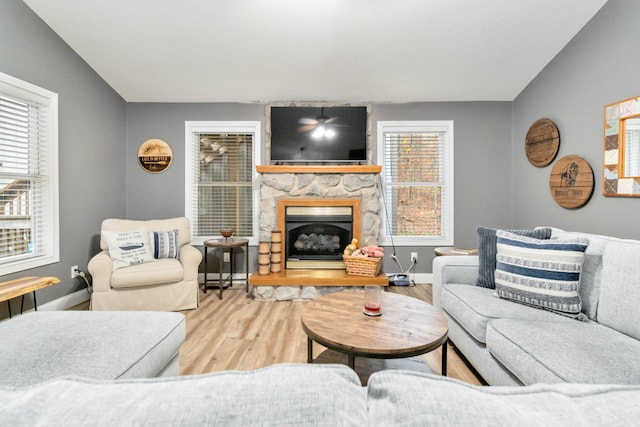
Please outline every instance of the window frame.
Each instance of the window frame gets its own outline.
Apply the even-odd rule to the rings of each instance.
[[[260,186],[258,181],[259,176],[255,167],[261,163],[261,121],[185,121],[185,216],[190,219],[192,230],[192,245],[203,245],[205,240],[221,237],[219,235],[203,236],[195,236],[193,227],[195,223],[192,214],[195,202],[191,197],[194,189],[192,179],[195,165],[192,164],[193,133],[249,133],[254,135],[253,146],[252,185],[252,205],[253,209],[252,218],[252,236],[237,236],[249,239],[249,245],[257,245],[259,240],[259,218],[258,214],[259,204],[259,192]]]
[[[381,191],[380,198],[381,207],[380,216],[381,231],[380,236],[380,243],[384,245],[429,247],[434,246],[452,246],[454,242],[454,120],[426,120],[422,121],[377,121],[377,133],[376,154],[377,162],[382,168],[379,178]],[[390,235],[388,216],[392,216],[387,208],[390,202],[387,196],[388,187],[384,184],[391,181],[389,167],[386,154],[385,133],[410,133],[412,132],[420,133],[439,132],[445,132],[447,136],[444,151],[443,181],[447,186],[441,206],[446,206],[444,219],[442,223],[442,236],[437,237],[421,236],[408,236]]]
[[[41,203],[44,207],[42,217],[38,219],[43,227],[37,238],[41,239],[43,243],[39,246],[40,252],[29,253],[12,256],[5,260],[0,259],[0,275],[15,273],[55,263],[60,262],[59,215],[59,179],[58,156],[58,94],[17,78],[0,72],[0,93],[22,101],[36,103],[46,107],[47,115],[45,121],[48,131],[44,137],[45,154],[49,161],[41,175],[46,176],[43,189],[39,193],[44,199]]]

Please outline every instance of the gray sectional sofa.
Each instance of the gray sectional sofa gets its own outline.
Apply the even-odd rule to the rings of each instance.
[[[253,372],[230,371],[204,375],[167,378],[107,381],[73,378],[61,378],[25,387],[0,387],[0,425],[22,426],[45,425],[84,426],[172,425],[194,426],[217,425],[223,426],[278,425],[302,426],[309,425],[337,426],[398,425],[433,426],[495,426],[508,425],[531,426],[564,426],[568,424],[584,426],[632,425],[640,419],[640,386],[554,384],[525,387],[477,387],[436,375],[406,371],[383,371],[372,374],[366,387],[362,387],[357,375],[345,365],[273,365]]]
[[[435,257],[433,264],[433,304],[443,309],[449,319],[449,337],[451,341],[490,385],[527,385],[539,383],[589,383],[640,384],[640,267],[640,241],[618,239],[610,237],[552,229],[551,239],[561,240],[576,237],[586,238],[588,243],[581,272],[579,294],[582,301],[582,312],[587,320],[583,321],[496,297],[495,290],[477,286],[479,256],[451,256]]]
[[[111,379],[144,378],[162,376],[176,376],[179,372],[179,350],[185,340],[186,330],[185,316],[180,313],[161,312],[35,311],[0,322],[0,342],[2,346],[0,353],[0,385],[23,386],[34,384],[64,376],[73,375],[102,380]]]

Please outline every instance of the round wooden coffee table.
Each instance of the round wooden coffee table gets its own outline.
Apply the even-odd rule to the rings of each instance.
[[[349,367],[354,368],[356,356],[383,359],[406,358],[430,352],[442,346],[442,374],[446,376],[446,347],[448,328],[448,322],[443,312],[429,304],[414,298],[389,292],[382,292],[382,315],[375,317],[368,316],[363,313],[364,294],[363,290],[350,290],[325,295],[307,303],[301,312],[301,321],[303,329],[308,337],[308,363],[313,363],[313,341],[333,350],[347,354]]]

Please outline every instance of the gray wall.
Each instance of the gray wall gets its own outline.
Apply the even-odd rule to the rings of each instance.
[[[633,0],[610,0],[604,7],[513,102],[513,178],[512,201],[515,225],[522,227],[550,225],[569,230],[577,230],[628,238],[640,238],[640,225],[637,220],[640,213],[640,198],[602,197],[603,133],[604,105],[640,95],[640,56],[637,44],[640,31],[640,2]],[[548,117],[556,123],[560,132],[560,147],[557,159],[572,154],[580,155],[589,162],[594,172],[595,188],[591,199],[584,207],[574,210],[564,209],[555,203],[549,190],[549,176],[552,166],[537,168],[528,163],[524,149],[525,134],[533,122],[542,117]]]
[[[77,264],[83,271],[95,249],[92,238],[99,233],[101,220],[108,216],[120,217],[124,215],[125,172],[124,161],[126,103],[91,68],[20,0],[1,0],[0,5],[0,71],[57,93],[59,97],[59,141],[60,263],[2,277],[1,281],[24,275],[55,276],[61,278],[61,283],[38,292],[38,304],[58,298],[81,288],[81,282],[70,279],[70,267]],[[0,317],[6,316],[6,303],[0,306]],[[19,299],[15,299],[12,311],[19,310]],[[25,302],[26,307],[31,307],[30,295]]]
[[[372,118],[373,122],[388,120],[454,120],[454,207],[455,211],[454,226],[454,240],[456,245],[462,247],[477,247],[476,229],[478,225],[501,227],[511,227],[510,187],[511,163],[511,102],[441,102],[436,103],[384,104],[373,105]],[[418,263],[415,269],[415,273],[428,273],[432,272],[433,247],[397,247],[396,252],[404,269],[410,265],[410,252],[418,251]],[[399,267],[386,256],[383,266],[384,271],[388,273],[399,273]],[[392,248],[386,248],[386,254],[392,254]],[[376,137],[374,128],[374,142]]]
[[[126,165],[126,217],[130,219],[142,219],[167,218],[185,215],[185,121],[264,121],[264,106],[259,104],[219,103],[129,103],[127,106],[126,153],[124,161]],[[152,137],[164,140],[171,146],[174,158],[171,166],[162,173],[152,174],[145,171],[138,163],[137,154],[141,144]]]

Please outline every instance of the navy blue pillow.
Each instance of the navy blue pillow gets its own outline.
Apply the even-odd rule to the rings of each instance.
[[[494,276],[496,268],[497,237],[496,232],[499,230],[481,226],[477,228],[478,240],[479,268],[479,272],[476,285],[480,287],[495,289],[495,281]],[[552,230],[550,228],[539,228],[531,230],[505,230],[512,233],[523,236],[539,239],[550,239]]]

